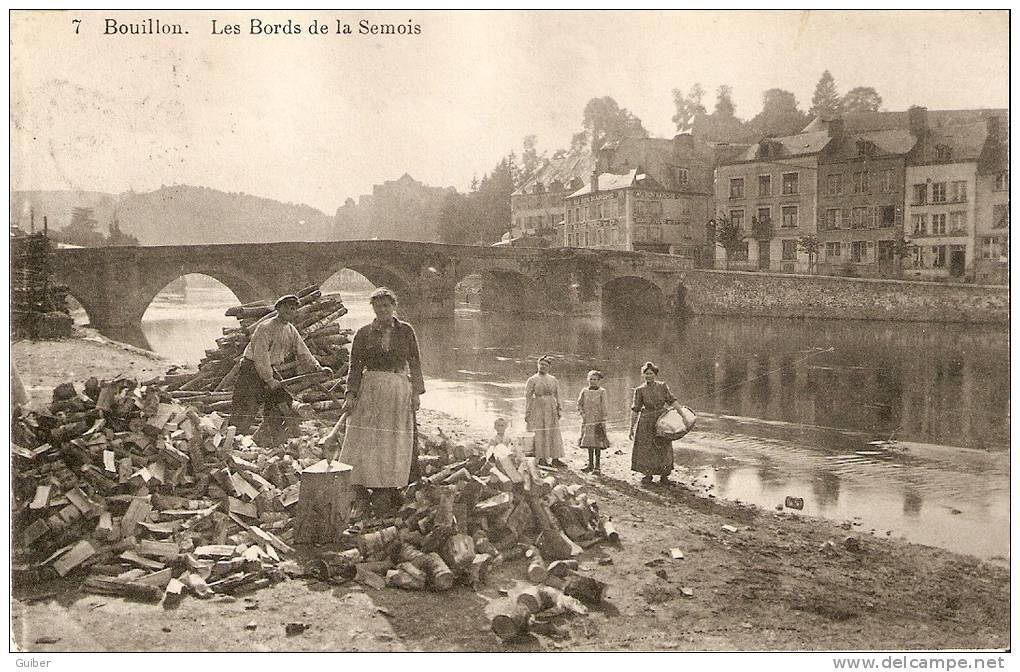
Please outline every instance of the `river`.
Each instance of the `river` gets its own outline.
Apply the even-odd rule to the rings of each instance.
[[[610,436],[615,448],[626,446],[630,398],[643,361],[655,361],[674,393],[699,413],[699,428],[675,447],[679,479],[710,484],[717,496],[773,508],[789,494],[805,499],[804,513],[859,523],[857,528],[1005,562],[1009,554],[1009,336],[1006,328],[940,324],[698,317],[681,324],[651,318],[613,326],[589,319],[537,319],[485,314],[461,304],[454,320],[417,322],[428,393],[421,398],[423,406],[461,416],[485,428],[499,415],[511,419],[511,433],[523,431],[523,388],[539,354],[552,354],[564,401],[567,443],[576,439],[573,405],[589,368],[602,369],[612,405]],[[189,288],[186,304],[159,298],[147,312],[141,328],[153,350],[173,360],[193,364],[233,320],[222,313],[237,301],[227,289]],[[372,318],[365,291],[343,294],[350,311],[340,324],[354,329]],[[869,442],[893,438],[891,445],[873,446]]]

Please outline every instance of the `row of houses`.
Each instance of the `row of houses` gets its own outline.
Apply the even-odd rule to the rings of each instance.
[[[990,283],[1006,282],[1008,267],[1008,116],[1005,110],[932,111],[917,106],[906,112],[856,114],[837,119],[817,118],[796,136],[766,137],[752,144],[709,143],[699,139],[696,131],[670,139],[627,138],[585,154],[555,159],[512,195],[508,244],[532,242],[562,246],[646,251],[686,256],[698,265],[782,272],[963,280]],[[724,216],[745,234],[741,247],[727,251],[715,243],[714,227]]]

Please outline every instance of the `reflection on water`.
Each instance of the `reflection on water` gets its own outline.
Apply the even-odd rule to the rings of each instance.
[[[1004,328],[939,324],[697,317],[681,324],[647,321],[607,325],[592,319],[506,317],[458,309],[456,320],[416,322],[429,392],[421,400],[426,407],[459,415],[485,428],[499,415],[511,419],[511,431],[523,432],[524,384],[540,354],[553,354],[564,400],[567,444],[576,439],[574,401],[590,368],[603,369],[613,409],[609,434],[615,446],[625,446],[630,398],[644,360],[656,361],[673,392],[699,412],[699,431],[677,444],[676,457],[684,478],[711,484],[718,495],[772,507],[789,495],[805,498],[805,512],[844,521],[858,516],[863,527],[990,558],[1008,555],[1008,442],[1009,408],[1008,332]],[[153,303],[141,327],[153,349],[174,360],[195,363],[233,321],[222,313],[237,301],[227,290],[189,290],[189,304]],[[353,329],[372,319],[366,291],[343,295],[350,311],[340,324]],[[867,442],[895,436],[897,450],[876,449]]]

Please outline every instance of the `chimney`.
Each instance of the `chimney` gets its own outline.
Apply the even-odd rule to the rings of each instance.
[[[828,133],[829,137],[839,140],[844,136],[845,130],[845,121],[841,118],[833,118],[828,123]]]
[[[591,185],[590,192],[595,194],[598,190],[598,182],[599,174],[598,170],[597,163],[595,168],[591,174]]]
[[[1001,132],[1001,121],[997,116],[989,114],[986,118],[987,137],[990,144],[1003,144],[1004,141]]]
[[[927,108],[922,106],[913,106],[908,109],[909,130],[915,137],[919,137],[925,134],[928,128]]]
[[[591,148],[593,169],[591,174],[590,191],[594,195],[598,190],[599,161],[601,152],[598,141],[598,131],[597,124],[593,124],[592,133],[592,143]]]

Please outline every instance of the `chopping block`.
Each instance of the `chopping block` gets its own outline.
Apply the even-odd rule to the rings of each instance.
[[[351,478],[353,467],[338,461],[329,462],[324,459],[304,469],[301,473],[295,532],[295,543],[300,544],[335,544],[340,542],[342,533],[346,528],[353,501]]]

